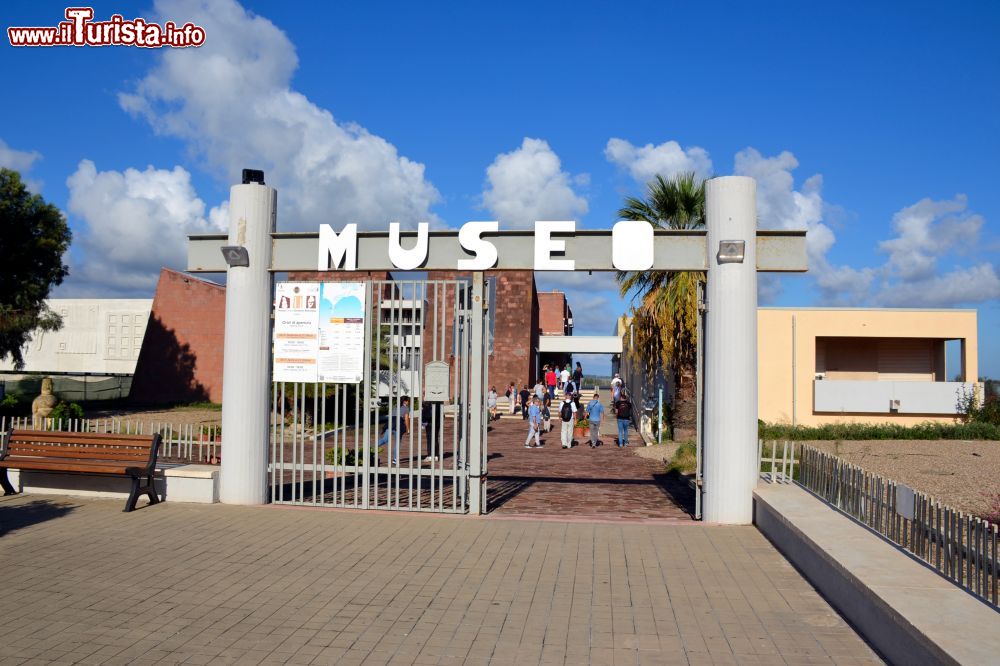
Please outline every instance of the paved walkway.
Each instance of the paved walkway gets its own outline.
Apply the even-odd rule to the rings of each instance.
[[[671,525],[541,522],[270,507],[237,507],[166,503],[123,515],[120,502],[21,496],[0,499],[0,663],[152,664],[156,663],[477,664],[838,663],[876,663],[876,656],[755,529]]]
[[[488,435],[489,474],[487,494],[491,515],[503,517],[522,516],[626,520],[689,521],[694,510],[694,495],[683,478],[666,474],[661,463],[634,455],[632,448],[618,449],[615,444],[616,434],[611,423],[604,424],[601,446],[591,450],[588,437],[569,450],[561,449],[558,420],[553,420],[554,429],[542,438],[545,445],[542,449],[524,449],[527,427],[526,421],[503,419],[493,424]],[[633,447],[639,444],[639,434],[632,430],[630,438]]]

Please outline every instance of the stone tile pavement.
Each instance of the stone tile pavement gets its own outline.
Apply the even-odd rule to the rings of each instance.
[[[753,527],[547,522],[278,507],[238,507],[165,503],[124,515],[120,502],[34,495],[0,498],[0,663],[165,664],[283,663],[304,664],[746,664],[875,663],[879,659]]]

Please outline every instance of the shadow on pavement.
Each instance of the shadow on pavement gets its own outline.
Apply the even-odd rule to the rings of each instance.
[[[64,516],[76,509],[76,506],[55,501],[42,499],[38,499],[25,502],[0,502],[0,536],[4,536],[10,532]]]

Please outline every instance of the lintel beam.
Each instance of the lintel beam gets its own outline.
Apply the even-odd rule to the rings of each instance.
[[[709,265],[705,231],[656,230],[654,237],[654,270],[705,271]],[[807,270],[806,231],[760,230],[757,234],[757,270],[769,272],[803,272]],[[612,232],[608,230],[578,230],[574,234],[553,237],[566,242],[565,255],[552,257],[574,259],[576,271],[615,271],[612,261]],[[316,271],[318,263],[318,232],[279,232],[272,234],[272,262],[270,268],[272,272]],[[494,270],[534,270],[534,233],[530,229],[482,235],[496,245],[500,257]],[[187,271],[194,273],[222,273],[227,269],[220,247],[228,244],[226,234],[189,235]],[[471,258],[459,243],[457,229],[429,232],[427,261],[419,270],[456,270],[458,260]],[[398,270],[388,257],[389,232],[358,232],[357,272]],[[403,234],[402,243],[407,248],[416,234]]]

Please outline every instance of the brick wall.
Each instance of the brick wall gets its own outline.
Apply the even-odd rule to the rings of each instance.
[[[485,273],[487,278],[495,278],[497,282],[496,297],[496,318],[493,354],[490,359],[488,369],[490,385],[495,385],[501,394],[508,383],[512,381],[522,385],[535,380],[535,361],[538,337],[538,300],[532,271],[493,271]],[[428,280],[455,280],[469,275],[453,271],[428,271]],[[454,293],[449,289],[447,301],[439,306],[447,323],[454,319]],[[430,289],[428,299],[426,320],[429,326],[434,323],[434,290]],[[434,358],[431,352],[432,336],[427,333],[433,329],[425,328],[424,348],[425,360]],[[445,360],[449,360],[452,344],[451,328],[447,327],[445,343],[446,356]]]
[[[165,268],[161,271],[129,398],[141,403],[162,403],[202,401],[221,403],[225,314],[225,287]]]
[[[504,387],[513,380],[520,385],[534,383],[536,371],[535,362],[537,353],[540,305],[532,271],[499,271],[487,273],[488,277],[497,277],[496,302],[496,319],[493,354],[489,362],[489,384],[495,386],[500,394],[504,394]]]
[[[568,314],[565,294],[561,292],[538,292],[539,314],[539,323],[541,330],[541,335],[566,335],[566,321]]]

